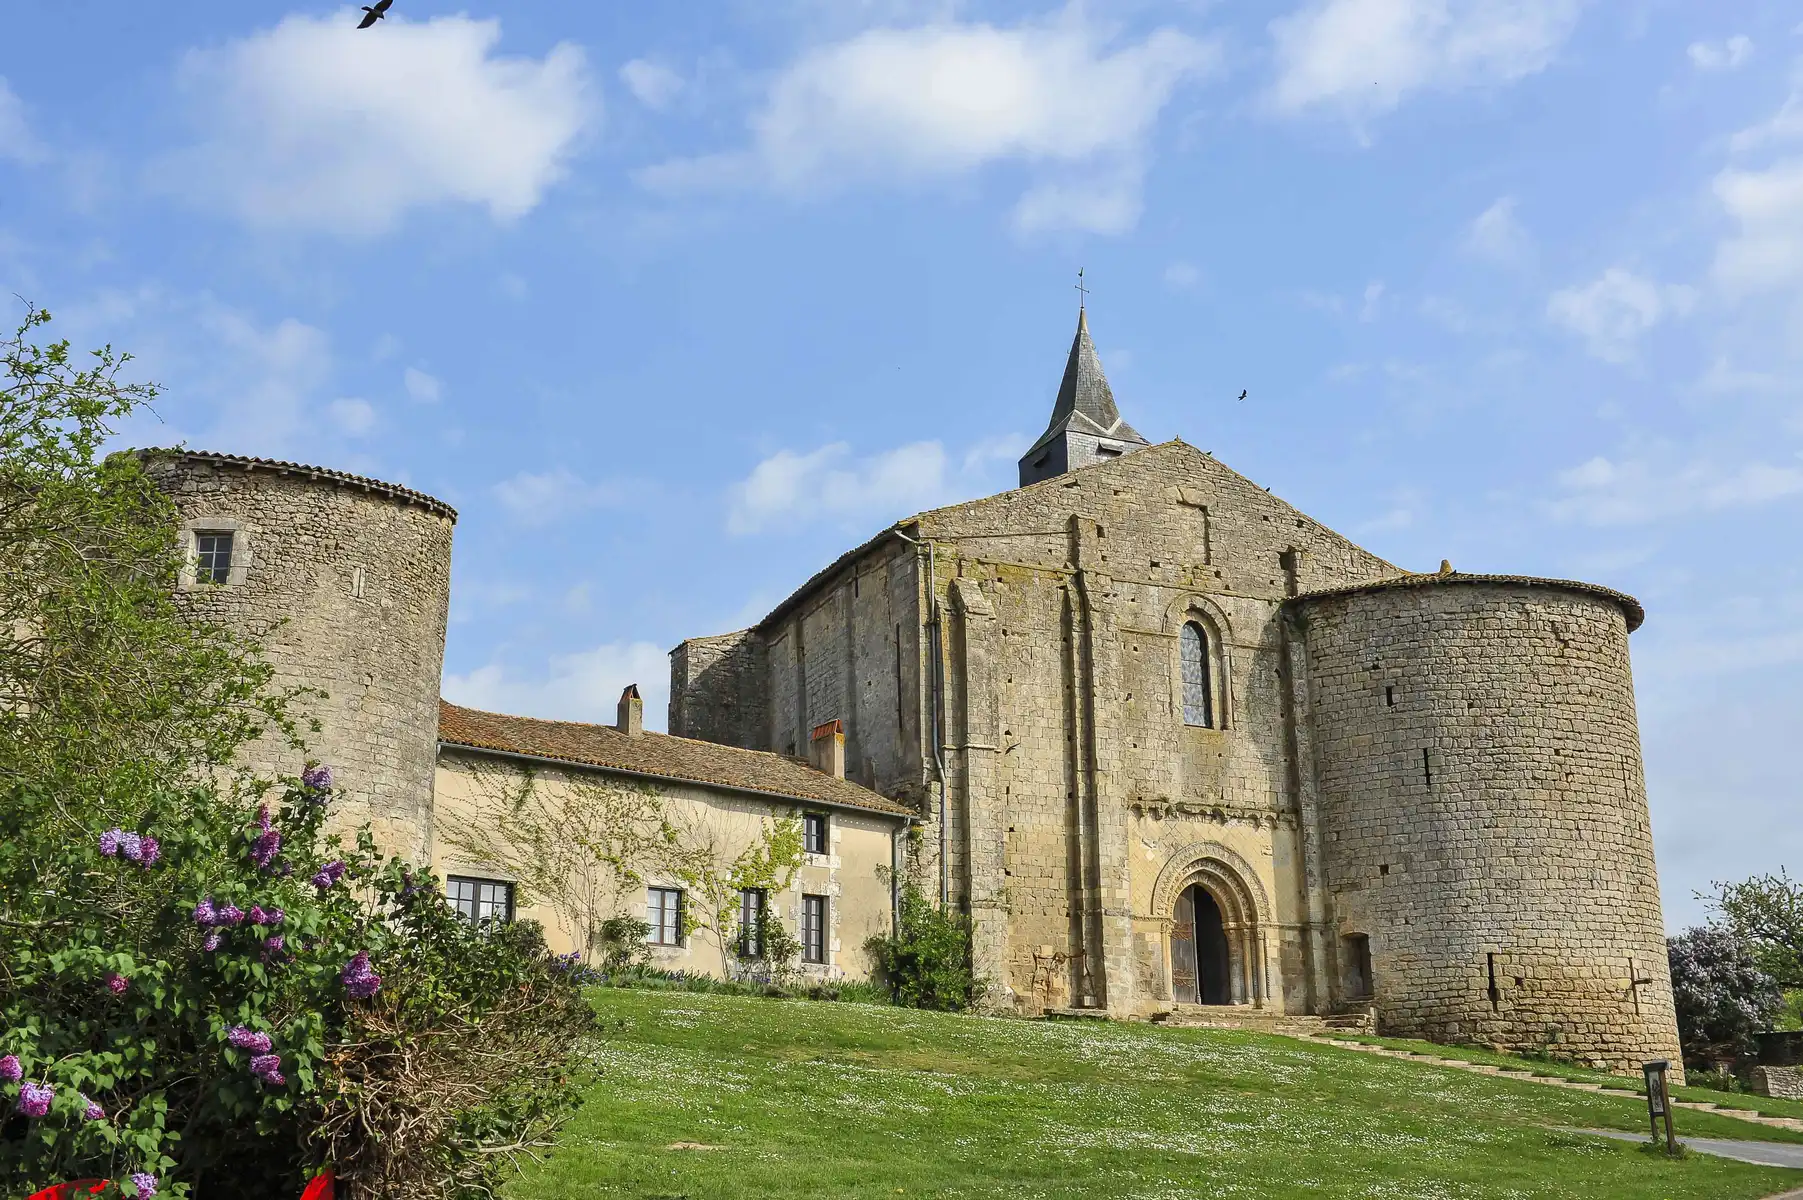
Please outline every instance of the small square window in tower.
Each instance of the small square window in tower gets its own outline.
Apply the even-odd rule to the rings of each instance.
[[[804,852],[814,854],[829,854],[828,839],[828,818],[826,813],[806,813],[803,817],[803,830]]]
[[[826,963],[827,897],[819,895],[804,895],[802,913],[802,956],[804,961],[810,963]]]
[[[1180,647],[1183,711],[1185,725],[1213,728],[1215,724],[1214,717],[1208,636],[1200,624],[1192,621],[1182,626]]]
[[[194,534],[196,557],[196,579],[200,582],[223,586],[230,581],[234,535],[231,531],[198,531]]]

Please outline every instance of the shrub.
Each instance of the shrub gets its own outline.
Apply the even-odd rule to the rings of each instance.
[[[1698,926],[1668,940],[1671,977],[1682,1052],[1687,1069],[1706,1070],[1723,1060],[1738,1058],[1756,1051],[1755,1033],[1767,1029],[1783,1007],[1783,995],[1774,980],[1761,969],[1750,946],[1730,930],[1714,926]]]
[[[942,910],[928,899],[912,882],[902,889],[898,927],[894,934],[871,937],[866,947],[879,966],[880,974],[889,987],[895,1003],[909,1007],[959,1012],[978,1004],[986,990],[986,983],[975,974],[972,954],[971,925],[967,916]]]

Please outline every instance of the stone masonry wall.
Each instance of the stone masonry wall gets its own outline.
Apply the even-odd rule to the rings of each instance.
[[[303,702],[323,727],[307,736],[310,756],[333,767],[339,796],[333,808],[335,827],[348,831],[368,819],[382,847],[424,863],[430,854],[432,792],[454,516],[447,511],[318,475],[175,456],[151,459],[149,469],[175,501],[190,554],[193,530],[230,528],[235,534],[233,579],[224,587],[185,580],[177,598],[184,610],[257,639],[277,671],[277,684],[317,687],[328,695]],[[295,774],[304,766],[302,756],[269,736],[249,747],[246,763],[262,772]]]
[[[1380,1033],[1550,1051],[1611,1070],[1634,1070],[1643,1059],[1679,1057],[1623,610],[1607,598],[1549,587],[1429,581],[1419,586],[1302,601],[1326,865],[1337,934],[1368,936]]]
[[[767,751],[769,727],[767,663],[764,642],[752,629],[723,635],[688,639],[671,652],[671,682],[667,729],[670,734]]]

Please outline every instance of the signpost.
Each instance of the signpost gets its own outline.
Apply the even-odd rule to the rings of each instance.
[[[1668,1079],[1669,1061],[1657,1060],[1643,1064],[1643,1074],[1645,1079],[1653,1144],[1657,1145],[1660,1140],[1659,1120],[1663,1117],[1665,1142],[1667,1153],[1675,1156],[1680,1152],[1674,1137]]]

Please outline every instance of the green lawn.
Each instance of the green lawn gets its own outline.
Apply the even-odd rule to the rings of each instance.
[[[1697,1156],[1673,1163],[1612,1141],[1557,1132],[1551,1126],[1641,1128],[1642,1102],[1536,1086],[1266,1035],[1089,1022],[1041,1022],[949,1016],[863,1005],[601,989],[593,994],[606,1029],[602,1080],[550,1159],[505,1191],[509,1200],[607,1196],[665,1200],[928,1196],[1149,1200],[1230,1197],[1382,1197],[1397,1200],[1557,1197],[1750,1200],[1803,1184],[1803,1174]],[[1690,1134],[1742,1138],[1766,1132],[1726,1118],[1685,1112],[1681,1124]]]

